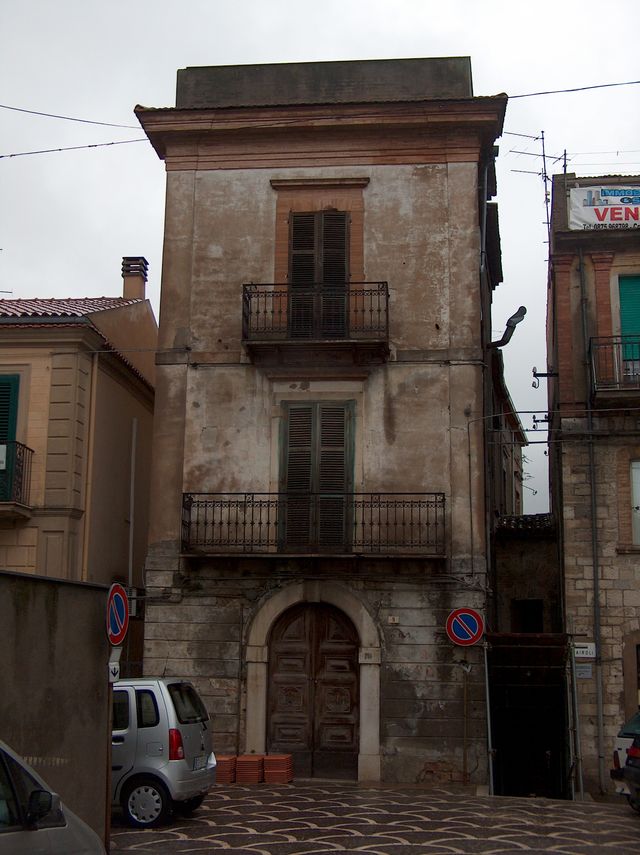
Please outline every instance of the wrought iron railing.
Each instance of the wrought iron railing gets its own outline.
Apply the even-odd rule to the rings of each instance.
[[[590,343],[592,374],[595,391],[640,390],[640,336],[619,336],[617,337],[606,337],[592,338]]]
[[[19,442],[11,441],[0,444],[0,502],[12,502],[23,505],[29,506],[30,500],[31,470],[33,450]]]
[[[264,493],[206,494],[185,493],[183,497],[182,522],[182,548],[185,553],[228,553],[261,554],[267,553],[330,554],[364,553],[381,555],[390,554],[445,555],[445,496],[440,493],[383,493],[305,494]]]
[[[248,342],[318,340],[388,340],[388,287],[386,282],[364,283],[351,282],[344,285],[320,284],[309,286],[293,286],[285,284],[247,284],[243,286],[243,340]]]

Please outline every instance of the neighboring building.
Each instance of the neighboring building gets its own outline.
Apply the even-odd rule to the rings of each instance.
[[[468,58],[197,68],[179,70],[176,109],[136,108],[137,116],[168,171],[147,586],[145,673],[188,675],[196,682],[213,713],[219,752],[292,752],[297,774],[394,781],[486,781],[487,771],[486,703],[483,647],[455,647],[446,636],[447,617],[456,606],[487,610],[488,542],[495,482],[499,484],[501,509],[517,513],[522,499],[507,481],[520,471],[519,422],[492,407],[506,403],[500,388],[494,391],[490,313],[492,290],[501,279],[497,211],[488,201],[495,191],[494,142],[501,132],[507,96],[474,98]],[[505,480],[487,472],[491,462],[502,459],[489,440],[496,415],[499,434],[508,433]]]
[[[549,396],[553,507],[560,525],[566,628],[576,644],[589,645],[576,662],[576,720],[585,788],[607,790],[614,738],[623,721],[638,709],[640,682],[640,425],[640,176],[603,176],[579,178],[570,173],[553,179],[552,244],[548,298]]]
[[[0,569],[61,579],[106,584],[116,580],[133,587],[142,588],[147,532],[153,408],[154,358],[158,328],[149,301],[145,299],[146,260],[126,257],[123,261],[124,297],[0,300],[0,542]]]

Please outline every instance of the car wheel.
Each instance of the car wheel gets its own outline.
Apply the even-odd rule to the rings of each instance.
[[[640,813],[640,795],[636,794],[635,796],[627,795],[627,799],[629,804],[632,809],[639,813]]]
[[[143,828],[153,827],[163,822],[168,818],[171,808],[171,800],[167,791],[162,783],[151,777],[135,779],[126,785],[123,792],[121,801],[126,821],[134,827]]]
[[[190,816],[201,806],[205,798],[204,794],[185,800],[173,802],[173,807],[176,813],[178,813],[183,816]]]

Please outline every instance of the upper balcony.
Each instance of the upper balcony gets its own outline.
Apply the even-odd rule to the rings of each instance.
[[[356,364],[379,363],[386,361],[389,354],[389,296],[387,282],[352,282],[345,285],[325,284],[306,285],[270,284],[247,284],[243,286],[243,341],[253,361],[274,364],[286,364],[304,361]]]
[[[185,493],[183,497],[182,522],[182,552],[191,555],[290,555],[382,556],[441,557],[445,556],[445,496],[440,493],[339,493],[329,494],[271,493],[203,494]]]
[[[640,336],[593,337],[590,343],[591,363],[593,383],[593,394],[596,402],[607,403],[621,403],[632,398],[640,398]]]
[[[10,519],[29,518],[31,514],[30,500],[31,468],[33,450],[19,442],[11,441],[0,444],[0,519]]]

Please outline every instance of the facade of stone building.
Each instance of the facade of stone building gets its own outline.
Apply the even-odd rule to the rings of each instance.
[[[490,353],[491,292],[501,279],[495,194],[494,142],[501,132],[506,96],[473,97],[468,58],[181,69],[175,108],[137,108],[136,114],[167,170],[166,222],[157,373],[145,637],[145,673],[190,676],[211,709],[219,753],[282,751],[294,756],[296,775],[411,782],[486,781],[487,725],[483,646],[454,647],[446,635],[447,616],[458,606],[486,611],[488,506],[494,498],[490,433],[494,395]],[[505,491],[513,514],[514,491]]]
[[[576,660],[577,731],[580,737],[578,756],[586,788],[607,790],[614,738],[622,723],[638,709],[640,682],[640,462],[640,179],[636,176],[602,176],[582,178],[570,174],[553,177],[552,246],[548,298],[549,395],[553,506],[560,525],[566,629],[576,644],[589,644],[586,658]]]

